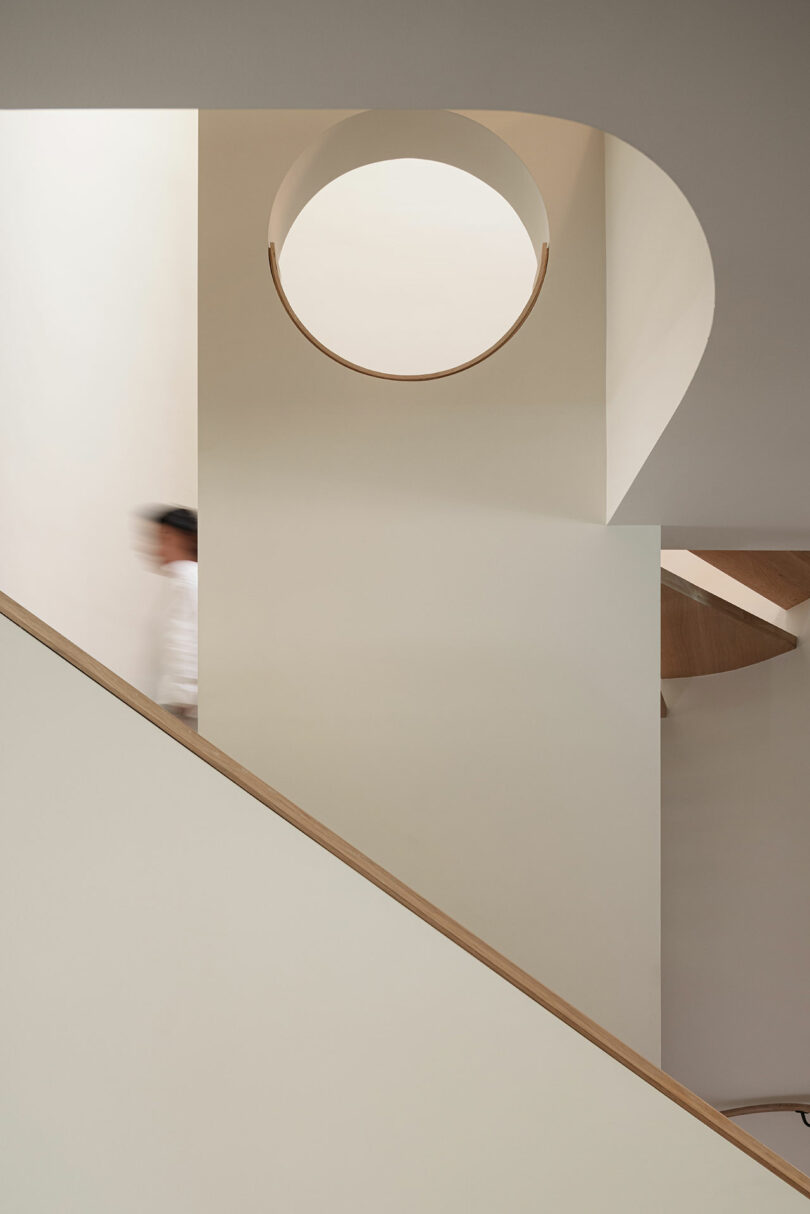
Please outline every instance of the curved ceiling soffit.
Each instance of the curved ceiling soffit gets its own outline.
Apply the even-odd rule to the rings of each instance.
[[[442,378],[459,373],[485,360],[505,345],[525,323],[537,300],[545,280],[549,256],[548,217],[540,189],[524,162],[508,144],[485,125],[454,111],[366,110],[336,122],[297,158],[286,174],[273,200],[268,231],[268,253],[271,276],[280,300],[296,327],[319,351],[350,370],[387,380],[420,381]],[[338,177],[372,163],[407,158],[436,161],[465,171],[495,190],[513,209],[529,236],[537,266],[531,290],[520,312],[505,332],[487,348],[461,363],[440,370],[413,374],[390,373],[354,362],[322,343],[300,318],[292,306],[283,285],[280,260],[286,239],[298,215],[312,198]]]
[[[365,110],[336,122],[293,162],[273,200],[268,235],[270,271],[282,303],[301,332],[324,353],[351,369],[387,379],[430,379],[456,373],[483,360],[502,347],[526,320],[542,288],[548,261],[548,219],[538,185],[519,155],[474,112]],[[390,375],[355,364],[324,346],[295,313],[285,295],[278,264],[284,242],[297,215],[314,195],[342,174],[375,161],[409,156],[440,160],[468,171],[496,189],[513,207],[529,233],[539,268],[524,310],[500,340],[477,357],[456,367],[425,375]],[[715,282],[710,246],[693,207],[673,178],[647,155],[616,135],[605,133],[605,227],[607,275],[606,324],[607,518],[612,516],[686,396],[706,352],[714,318]],[[521,112],[520,119],[569,124],[571,120]]]

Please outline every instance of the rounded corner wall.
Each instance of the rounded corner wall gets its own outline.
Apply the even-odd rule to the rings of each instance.
[[[706,350],[714,318],[715,284],[711,253],[705,233],[690,202],[670,176],[650,158],[621,138],[605,133],[606,368],[607,520],[611,518],[684,398]]]

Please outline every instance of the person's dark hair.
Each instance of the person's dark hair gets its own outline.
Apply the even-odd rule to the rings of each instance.
[[[149,513],[149,517],[157,524],[174,528],[187,536],[192,547],[195,560],[197,555],[197,512],[189,509],[178,507],[171,508],[157,507]]]

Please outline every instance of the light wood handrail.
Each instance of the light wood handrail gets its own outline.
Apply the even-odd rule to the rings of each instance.
[[[374,370],[346,359],[325,345],[306,327],[292,307],[282,285],[275,244],[270,242],[268,249],[270,272],[281,303],[298,329],[321,353],[350,370],[380,379],[411,382],[434,380],[457,374],[482,362],[498,351],[513,337],[526,321],[538,298],[546,276],[549,253],[548,243],[544,241],[536,276],[529,299],[517,319],[504,335],[485,351],[460,365],[436,372],[417,374],[395,374]]]
[[[783,1101],[767,1103],[746,1105],[722,1110],[724,1117],[736,1117],[760,1113],[781,1112],[791,1112],[799,1114],[810,1114],[810,1103],[798,1101]]]
[[[0,613],[179,743],[464,950],[604,1052],[801,1193],[810,1198],[810,1178],[733,1123],[724,1115],[557,995],[309,815],[161,707],[4,594],[0,593]]]

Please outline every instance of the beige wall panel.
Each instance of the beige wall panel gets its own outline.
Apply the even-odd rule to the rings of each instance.
[[[161,581],[135,549],[134,513],[155,502],[195,506],[197,489],[197,115],[195,111],[35,111],[0,113],[0,540],[0,588],[147,694],[155,694]]]
[[[800,1098],[810,1093],[810,1070],[806,1042],[810,1003],[810,919],[808,787],[810,783],[810,603],[779,613],[781,625],[800,638],[796,650],[755,666],[714,676],[668,681],[663,690],[671,714],[662,724],[663,928],[663,1062],[666,1070],[721,1108],[763,1101]],[[772,1114],[741,1118],[739,1124],[806,1171],[810,1168],[810,1132],[795,1114]]]
[[[2,847],[0,851],[0,955],[5,987],[0,1009],[2,1171],[0,1205],[16,1214],[208,1214],[294,1211],[298,1214],[467,1214],[655,1211],[659,1214],[792,1214],[806,1209],[807,1199],[592,1045],[6,620],[0,617],[0,654],[6,694],[0,700]]]
[[[510,113],[481,115],[523,157],[539,182],[549,213],[551,255],[547,282],[531,319],[501,353],[465,374],[426,384],[385,383],[352,373],[328,360],[295,331],[275,295],[267,268],[265,239],[273,195],[293,159],[340,113],[206,112],[200,115],[200,328],[201,728],[212,740],[556,990],[655,1059],[659,1032],[658,751],[658,540],[655,528],[606,529],[601,525],[604,495],[604,197],[602,136],[577,125]]]

